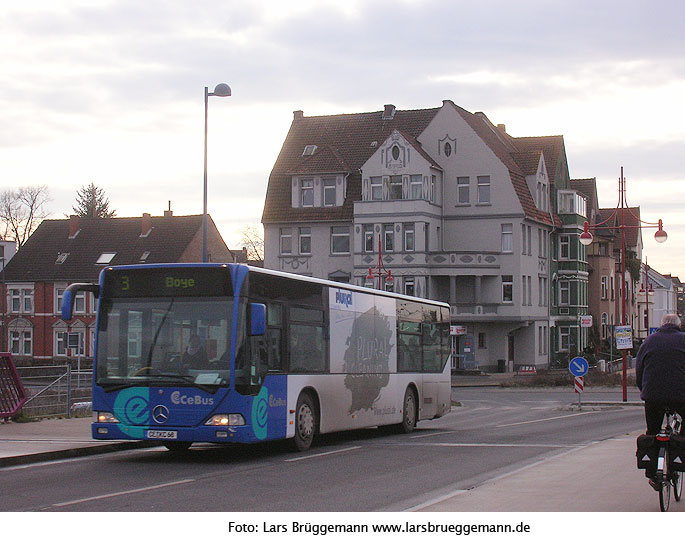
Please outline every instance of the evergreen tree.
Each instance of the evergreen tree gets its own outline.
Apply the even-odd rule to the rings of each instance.
[[[96,218],[114,218],[117,212],[109,209],[109,200],[105,195],[104,190],[97,187],[92,181],[88,186],[84,186],[77,191],[76,204],[73,208],[74,213],[81,217]]]

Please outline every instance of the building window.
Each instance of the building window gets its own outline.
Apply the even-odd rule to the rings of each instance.
[[[325,207],[332,207],[336,205],[336,178],[323,178],[323,202]]]
[[[302,207],[312,207],[314,204],[314,198],[313,179],[302,179],[300,182],[300,201]]]
[[[311,254],[311,227],[300,227],[299,230],[299,254]]]
[[[280,254],[292,254],[292,228],[280,228]]]
[[[601,279],[601,299],[607,300],[608,296],[608,276],[602,276]]]
[[[389,189],[389,200],[398,200],[402,199],[402,175],[394,175],[390,176]]]
[[[486,346],[486,334],[483,332],[479,332],[478,335],[478,348],[482,349],[487,347]]]
[[[403,223],[404,251],[410,252],[415,250],[415,240],[414,223]]]
[[[503,253],[509,253],[513,252],[513,225],[510,223],[506,223],[501,225],[501,245]]]
[[[415,284],[414,277],[404,277],[404,294],[410,296],[414,296],[415,294]]]
[[[607,313],[602,313],[601,316],[601,339],[605,340],[609,336],[608,331],[608,317]]]
[[[21,356],[30,356],[32,353],[32,329],[25,329],[23,330],[10,330],[9,333],[10,353]]]
[[[559,305],[570,305],[570,282],[562,279],[559,283]]]
[[[350,254],[350,238],[349,227],[345,226],[331,227],[331,254]]]
[[[410,175],[410,183],[411,199],[422,199],[423,195],[423,186],[422,175]]]
[[[370,179],[371,196],[371,200],[382,200],[382,176],[371,176]]]
[[[54,356],[67,356],[67,332],[61,331],[55,332],[54,347]]]
[[[477,176],[478,202],[480,204],[490,204],[490,176]]]
[[[363,244],[364,252],[371,253],[375,251],[374,243],[374,239],[373,224],[364,224],[363,227]]]
[[[570,235],[562,235],[559,239],[559,260],[570,260]]]
[[[502,275],[502,303],[513,303],[513,276],[509,275]]]
[[[81,314],[86,314],[86,291],[79,291],[74,299],[74,313]],[[66,288],[55,288],[55,300],[56,302],[55,313],[58,314],[61,312],[63,297]]]
[[[394,224],[384,224],[383,227],[383,244],[384,242],[383,250],[386,252],[392,252],[394,249]]]
[[[457,205],[468,205],[470,202],[470,196],[469,192],[470,188],[470,177],[457,177]]]
[[[34,292],[32,288],[13,288],[8,289],[9,307],[11,313],[29,314],[33,313],[33,302]]]
[[[559,329],[559,343],[560,351],[568,352],[570,350],[571,342],[571,328],[562,326]]]

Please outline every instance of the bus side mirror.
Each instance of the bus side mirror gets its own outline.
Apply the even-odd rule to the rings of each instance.
[[[250,303],[250,336],[263,336],[266,332],[266,308],[265,304],[257,303]]]
[[[98,298],[100,289],[98,284],[79,283],[75,283],[68,286],[63,295],[61,310],[61,314],[62,320],[68,321],[73,318],[73,311],[76,295],[80,291],[92,292],[96,298]]]

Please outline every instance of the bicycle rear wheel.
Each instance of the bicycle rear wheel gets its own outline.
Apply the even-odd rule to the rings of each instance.
[[[683,473],[677,471],[673,471],[672,476],[673,492],[676,502],[680,501],[682,496],[683,480]]]
[[[659,493],[660,510],[663,512],[667,512],[670,506],[671,488],[671,482],[668,470],[668,451],[662,448],[658,460],[658,465],[661,469],[657,469],[657,476],[661,482]]]

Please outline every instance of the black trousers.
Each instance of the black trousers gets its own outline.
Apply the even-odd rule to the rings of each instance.
[[[685,403],[666,403],[659,401],[645,400],[645,416],[647,427],[647,434],[655,435],[660,431],[663,420],[664,413],[667,406],[677,411],[685,421]]]

